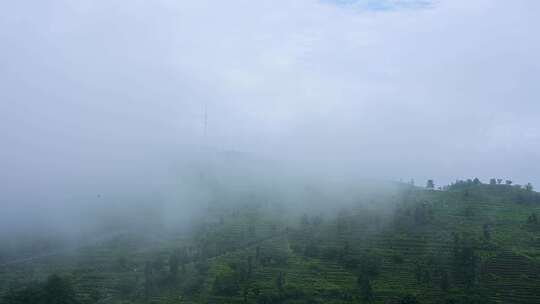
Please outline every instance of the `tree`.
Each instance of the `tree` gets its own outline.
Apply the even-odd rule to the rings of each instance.
[[[189,261],[190,260],[188,252],[186,248],[180,249],[178,258],[182,269],[182,273],[185,273],[186,271],[186,265]]]
[[[226,269],[228,270],[223,271],[216,275],[213,285],[212,289],[214,294],[224,296],[234,296],[238,294],[240,290],[239,278],[235,272],[230,269]]]
[[[123,270],[127,269],[127,259],[123,256],[122,256],[118,258],[116,262],[119,270]]]
[[[492,185],[496,185],[496,179],[495,178],[491,178],[489,184]]]
[[[467,246],[462,249],[461,256],[461,264],[465,281],[466,287],[471,288],[476,284],[477,276],[477,270],[480,260],[479,256],[477,255],[472,247]]]
[[[256,232],[255,225],[252,223],[250,223],[248,227],[248,232],[250,237],[254,237],[256,236]]]
[[[469,237],[465,236],[464,238],[460,238],[458,233],[454,233],[454,237],[453,252],[454,258],[455,274],[461,278],[465,284],[466,288],[471,288],[475,286],[477,282],[477,276],[481,260],[479,255],[476,252],[474,248],[477,247],[475,240]]]
[[[423,203],[416,206],[414,212],[414,220],[416,225],[424,225],[428,223],[430,219],[430,215],[431,211],[430,206],[425,203]]]
[[[349,241],[345,241],[345,243],[342,250],[342,255],[349,255],[351,251],[351,249]]]
[[[0,301],[0,303],[13,304],[30,304],[43,303],[43,289],[41,284],[33,283],[21,289],[10,289],[3,297]]]
[[[345,268],[349,270],[353,270],[357,269],[360,262],[358,259],[353,256],[349,255],[344,255],[346,256],[341,257],[340,261]]]
[[[445,270],[443,270],[441,274],[441,278],[440,285],[441,290],[446,291],[448,290],[449,284],[449,279],[448,272]]]
[[[376,277],[380,272],[382,265],[382,261],[381,257],[368,251],[366,251],[361,255],[358,266],[358,270],[361,276],[370,279]]]
[[[435,187],[434,181],[431,179],[430,178],[427,182],[426,187],[428,189],[434,189]]]
[[[44,283],[33,283],[21,289],[15,290],[9,290],[0,301],[1,303],[10,304],[74,304],[79,303],[75,296],[75,292],[70,281],[57,275],[50,275]]]
[[[319,248],[315,242],[311,242],[305,247],[304,254],[307,257],[313,258],[318,257],[319,253]]]
[[[337,224],[337,232],[338,234],[342,234],[346,233],[349,229],[349,215],[347,211],[343,210],[341,210],[338,215],[336,220]]]
[[[179,259],[177,255],[178,254],[173,253],[169,258],[169,272],[172,278],[175,279],[177,278],[178,271],[179,265]]]
[[[242,293],[243,303],[248,303],[248,299],[249,289],[248,285],[244,284],[242,287]]]
[[[306,226],[308,226],[310,222],[309,219],[308,215],[306,214],[304,214],[301,219],[301,225],[305,227]]]
[[[320,215],[316,216],[314,216],[311,221],[312,225],[316,227],[317,227],[324,223],[324,220],[322,216]]]
[[[252,256],[248,256],[247,262],[248,266],[248,277],[251,277],[252,273],[253,265],[253,258]]]
[[[44,286],[44,302],[48,304],[68,304],[77,303],[75,296],[75,292],[69,280],[64,279],[57,275],[52,275],[48,277],[48,278]]]
[[[187,295],[191,296],[196,294],[200,291],[203,286],[205,282],[205,277],[203,276],[198,275],[195,275],[187,277],[182,289],[182,290],[186,296]]]
[[[533,213],[528,217],[527,222],[529,224],[534,225],[538,224],[538,217],[536,213]]]
[[[374,299],[374,295],[370,280],[370,279],[364,276],[359,276],[357,280],[358,283],[360,288],[361,294],[362,299],[364,303],[372,303]]]
[[[153,269],[159,272],[165,269],[165,264],[161,257],[157,256],[152,263],[152,265]]]
[[[283,272],[281,271],[280,270],[276,279],[276,286],[279,291],[282,292],[284,288],[285,284],[285,276]]]
[[[502,184],[502,182],[503,180],[499,178],[497,180],[497,184],[500,184],[498,185]]]
[[[532,184],[531,183],[527,183],[526,187],[525,185],[525,190],[529,192],[532,192],[533,188]]]
[[[145,280],[144,284],[145,296],[147,298],[149,298],[153,288],[153,271],[152,266],[150,262],[146,262],[145,267],[144,274]]]
[[[491,238],[491,230],[489,224],[485,223],[483,226],[483,233],[484,237],[486,240],[490,240]]]
[[[197,262],[195,265],[195,267],[199,275],[205,276],[208,272],[210,268],[210,266],[207,261],[208,260],[204,260]]]
[[[510,184],[511,186],[513,182],[511,180],[507,180],[506,179],[505,184],[510,186]]]
[[[416,262],[415,265],[414,271],[415,275],[415,278],[418,283],[422,282],[423,275],[424,269],[424,267],[420,262]]]
[[[414,295],[408,294],[401,298],[398,303],[401,304],[417,304],[419,303],[417,299]]]
[[[474,178],[473,183],[476,185],[481,184],[480,180],[478,178]]]
[[[257,261],[260,259],[260,247],[258,244],[256,247],[256,251],[255,258]]]

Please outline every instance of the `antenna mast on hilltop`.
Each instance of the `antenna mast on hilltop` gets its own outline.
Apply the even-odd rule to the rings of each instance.
[[[204,106],[204,140],[206,143],[207,129],[208,118],[207,111],[207,103],[205,103]]]
[[[202,131],[202,135],[200,141],[200,145],[202,149],[204,149],[208,148],[208,138],[207,140],[208,134],[208,105],[207,101],[204,101],[202,105],[202,109],[201,109],[203,113],[201,113],[202,115],[200,116],[203,130]]]

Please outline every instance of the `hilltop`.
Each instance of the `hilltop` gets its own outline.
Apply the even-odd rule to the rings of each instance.
[[[306,208],[291,207],[289,201],[301,197],[292,195],[286,203],[268,192],[258,193],[245,192],[224,195],[225,203],[218,201],[210,203],[191,229],[179,231],[158,228],[126,231],[73,248],[0,266],[0,288],[4,303],[31,303],[32,299],[22,294],[50,294],[54,286],[62,286],[70,296],[63,298],[83,303],[540,303],[540,271],[540,194],[529,188],[494,182],[484,184],[477,180],[457,182],[439,190],[421,188],[406,184],[389,183],[368,195],[357,195],[361,189],[348,197],[333,200],[332,196],[309,189],[319,201],[301,203]]]

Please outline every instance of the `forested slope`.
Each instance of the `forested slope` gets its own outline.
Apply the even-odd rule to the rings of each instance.
[[[537,215],[540,211],[540,195],[534,191],[509,185],[465,181],[454,184],[441,190],[428,190],[404,184],[391,185],[392,190],[383,195],[360,199],[354,203],[342,204],[328,200],[329,209],[310,208],[309,202],[304,202],[305,210],[291,210],[286,206],[261,195],[238,198],[238,203],[222,204],[209,204],[206,215],[189,231],[128,231],[98,243],[25,261],[0,265],[0,287],[4,303],[33,303],[38,299],[44,303],[57,296],[67,301],[86,303],[540,303],[540,223]]]

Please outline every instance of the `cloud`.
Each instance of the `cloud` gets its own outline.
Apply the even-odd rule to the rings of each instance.
[[[390,10],[413,9],[423,9],[428,8],[432,6],[434,1],[428,0],[326,0],[330,3],[336,4],[350,8],[370,10],[373,11],[386,11]]]
[[[539,26],[534,14],[539,5],[524,0],[509,5],[503,1],[438,1],[434,4],[421,1],[367,1],[344,6],[311,0],[289,1],[168,1],[78,1],[56,0],[45,4],[23,1],[2,3],[0,36],[3,41],[0,78],[0,133],[3,148],[0,155],[3,172],[0,179],[16,198],[31,189],[58,193],[64,190],[125,184],[126,190],[147,182],[147,173],[164,174],[175,160],[174,154],[199,147],[203,139],[204,108],[208,108],[207,144],[220,149],[243,151],[260,157],[300,164],[312,168],[358,171],[367,176],[386,179],[433,178],[442,183],[458,178],[499,176],[539,184],[539,112],[539,39],[533,30]],[[391,8],[382,12],[358,10],[355,6]],[[400,9],[426,6],[430,9]]]

